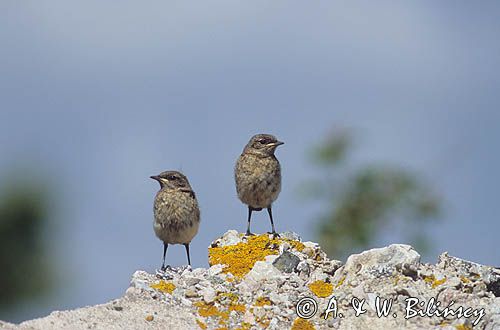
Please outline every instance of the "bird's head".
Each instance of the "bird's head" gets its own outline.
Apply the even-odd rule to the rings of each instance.
[[[257,134],[250,139],[243,152],[246,153],[251,153],[260,155],[265,156],[272,156],[278,146],[284,144],[284,142],[278,141],[276,137],[272,135],[268,134]]]
[[[160,186],[162,189],[166,187],[170,189],[185,188],[191,189],[190,185],[186,176],[181,173],[177,171],[165,171],[157,175],[149,177],[159,182]]]

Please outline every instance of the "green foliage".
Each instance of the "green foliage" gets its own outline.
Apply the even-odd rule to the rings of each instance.
[[[51,286],[50,276],[51,266],[46,254],[44,235],[48,225],[48,195],[44,185],[38,182],[24,178],[23,180],[12,180],[8,183],[2,182],[0,198],[0,316],[8,317],[7,313],[19,307],[21,303],[30,301],[34,298],[39,298],[44,296]]]
[[[313,148],[312,159],[321,172],[320,177],[311,180],[303,186],[303,191],[307,197],[321,200],[324,205],[324,210],[319,218],[318,234],[320,243],[327,253],[335,257],[343,257],[359,248],[367,248],[384,229],[399,225],[404,222],[403,227],[408,241],[421,251],[425,251],[429,244],[425,239],[424,230],[424,224],[430,220],[436,219],[439,213],[440,203],[429,187],[416,174],[399,167],[387,165],[362,165],[354,168],[347,163],[347,155],[352,143],[351,136],[344,131],[330,136],[322,145]]]

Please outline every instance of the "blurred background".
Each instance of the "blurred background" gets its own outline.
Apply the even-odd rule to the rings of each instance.
[[[273,209],[278,231],[296,231],[306,240],[319,241],[332,259],[343,259],[349,254],[394,243],[411,243],[419,249],[425,262],[435,262],[439,252],[448,251],[455,256],[495,266],[500,265],[498,187],[500,181],[499,126],[500,3],[493,1],[473,2],[337,2],[305,3],[289,1],[255,2],[214,1],[191,4],[181,1],[6,1],[0,4],[0,319],[16,322],[48,314],[53,309],[66,309],[104,302],[123,294],[135,269],[153,272],[161,265],[162,245],[152,231],[152,202],[159,185],[148,177],[167,169],[179,169],[187,175],[198,196],[202,214],[201,230],[191,245],[193,267],[207,267],[207,245],[229,229],[246,230],[246,207],[236,198],[232,166],[251,135],[268,131],[287,143],[276,152],[283,169],[283,190]],[[174,246],[168,250],[168,262],[174,266],[186,263],[183,246]],[[252,228],[256,233],[270,230],[266,212],[255,213]]]

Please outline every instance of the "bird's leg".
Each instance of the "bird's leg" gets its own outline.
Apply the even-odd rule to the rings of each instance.
[[[164,243],[163,257],[163,261],[161,269],[163,271],[164,271],[168,268],[165,265],[166,254],[167,252],[168,244],[166,243]]]
[[[253,209],[251,206],[248,206],[248,223],[247,227],[246,236],[250,236],[254,235],[254,234],[250,232],[250,228],[251,216]]]
[[[274,238],[279,237],[279,234],[275,231],[275,227],[274,225],[272,213],[271,207],[270,205],[267,209],[269,215],[272,228],[272,232],[269,234],[272,234]]]
[[[184,244],[186,251],[188,263],[189,266],[191,266],[190,255],[189,247],[189,243],[186,243]]]

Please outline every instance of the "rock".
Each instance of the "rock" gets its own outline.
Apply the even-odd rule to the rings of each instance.
[[[308,278],[311,270],[310,271],[310,267],[307,261],[304,260],[299,263],[296,268],[302,278]]]
[[[264,234],[250,239],[235,231],[229,231],[212,243],[212,247],[230,246],[230,251],[238,251],[229,258],[223,258],[225,265],[215,262],[208,268],[176,267],[154,275],[140,270],[134,273],[129,287],[123,297],[106,304],[53,313],[46,317],[24,322],[19,325],[0,322],[1,329],[130,329],[183,329],[252,328],[285,329],[295,328],[336,329],[496,329],[500,327],[499,269],[493,268],[442,254],[437,265],[421,264],[419,254],[410,246],[397,244],[382,248],[369,250],[349,257],[344,266],[341,261],[329,260],[316,242],[300,242],[300,237],[293,233],[283,233],[277,241]],[[447,320],[439,316],[404,318],[407,298],[416,298],[424,304],[435,298],[443,307],[453,302],[454,307],[472,308],[476,312],[483,310],[485,314],[468,317],[452,317]],[[310,298],[319,305],[317,315],[308,320],[297,321],[296,304],[304,298]],[[378,297],[394,300],[391,312],[397,313],[397,317],[376,317],[376,306]],[[343,317],[324,319],[322,314],[332,296],[335,298]],[[352,298],[363,300],[366,313],[354,318]],[[219,257],[226,257],[224,249],[218,249]],[[238,271],[245,269],[237,275],[228,270]],[[243,244],[235,249],[234,244]]]
[[[315,253],[314,249],[310,247],[306,246],[303,250],[302,253],[306,255],[307,257],[312,258],[314,257]]]
[[[219,274],[223,271],[224,265],[218,264],[211,266],[208,270],[208,275],[210,276],[214,276]]]
[[[420,256],[411,246],[402,244],[394,244],[387,247],[368,250],[359,254],[351,255],[347,260],[342,273],[352,276],[360,276],[360,274],[369,274],[376,277],[382,275],[388,275],[395,271],[398,268],[402,268],[403,264],[418,265],[420,261]],[[341,275],[336,273],[337,281]]]
[[[199,293],[203,298],[203,300],[207,303],[212,303],[215,299],[216,295],[216,291],[212,288],[211,287],[207,287],[200,291]]]
[[[482,265],[455,257],[449,256],[446,251],[439,256],[437,266],[445,270],[453,271],[463,278],[480,277],[484,282],[488,291],[492,293],[497,297],[500,297],[500,269]]]
[[[300,261],[300,258],[293,254],[293,253],[286,251],[284,251],[273,263],[274,267],[275,267],[282,272],[289,273],[291,273],[296,268]]]
[[[201,280],[200,278],[194,277],[185,277],[184,280],[185,285],[188,287],[192,287],[199,283]]]
[[[266,280],[272,280],[280,277],[281,273],[272,264],[261,261],[257,261],[254,265],[252,269],[245,277],[247,279],[252,280],[256,282],[260,282]]]
[[[236,230],[228,230],[219,240],[217,246],[228,246],[237,244],[241,242],[242,240],[239,234]]]
[[[244,315],[242,320],[243,322],[248,324],[251,325],[255,324],[255,318],[253,314],[249,311],[246,311]]]
[[[188,288],[185,292],[185,297],[188,298],[194,298],[199,297],[198,293],[196,291],[189,289]]]
[[[301,241],[301,236],[296,233],[288,231],[286,232],[280,233],[280,237],[285,239],[289,239],[295,241]]]

